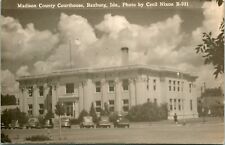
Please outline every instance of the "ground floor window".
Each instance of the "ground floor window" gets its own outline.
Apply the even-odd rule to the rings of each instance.
[[[32,104],[28,104],[28,114],[31,115],[33,114],[33,105]]]
[[[39,113],[40,115],[44,114],[44,104],[39,104]]]
[[[101,101],[96,101],[95,104],[95,108],[96,112],[101,112]]]

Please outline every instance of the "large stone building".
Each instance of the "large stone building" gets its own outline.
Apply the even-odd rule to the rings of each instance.
[[[128,48],[122,48],[122,59],[123,65],[114,67],[94,68],[68,69],[40,75],[26,76],[18,78],[20,89],[19,97],[20,99],[20,109],[25,112],[31,115],[36,116],[43,114],[49,109],[55,110],[55,106],[58,101],[62,103],[66,109],[66,115],[67,115],[77,118],[80,112],[84,109],[89,111],[92,103],[93,103],[97,112],[104,108],[104,104],[107,103],[110,111],[116,111],[120,113],[125,113],[133,106],[144,103],[148,101],[154,102],[158,104],[167,103],[169,111],[169,119],[171,119],[174,113],[185,118],[192,118],[198,116],[197,109],[197,103],[196,88],[194,83],[197,77],[189,73],[179,71],[169,68],[144,65],[128,65]]]

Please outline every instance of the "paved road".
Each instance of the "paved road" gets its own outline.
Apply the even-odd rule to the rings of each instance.
[[[198,123],[194,124],[188,124],[184,126],[180,125],[170,124],[156,124],[152,125],[150,124],[131,126],[131,128],[113,128],[107,129],[109,128],[79,129],[80,128],[64,129],[62,131],[62,137],[59,141],[59,129],[39,129],[25,130],[27,129],[19,130],[3,130],[4,133],[9,135],[9,136],[13,141],[13,143],[26,143],[25,138],[32,135],[43,134],[51,136],[53,140],[47,142],[54,143],[172,143],[170,144],[177,143],[201,143],[216,144],[220,143],[220,144],[224,142],[224,123],[204,123],[206,124]]]

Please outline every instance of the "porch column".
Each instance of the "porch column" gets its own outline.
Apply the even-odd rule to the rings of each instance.
[[[39,94],[38,95],[39,91],[39,90],[36,84],[34,85],[33,86],[33,97],[32,95],[33,99],[32,97],[33,103],[33,114],[34,116],[38,116],[39,114],[39,107],[37,103],[37,97]]]
[[[84,91],[83,90],[84,82],[80,82],[79,85],[78,91],[79,101],[79,114],[84,108],[83,103],[84,105],[84,99],[83,101],[84,98],[83,93]]]
[[[135,88],[134,79],[130,78],[132,79],[129,79],[129,90],[130,102],[129,105],[130,103],[129,109],[131,106],[135,106],[136,105],[135,96]]]
[[[122,93],[121,95],[122,88],[122,84],[121,79],[120,81],[117,77],[115,81],[116,86],[115,89],[116,87],[115,91],[116,89],[115,103],[115,111],[118,111],[116,112],[121,113],[121,97]]]

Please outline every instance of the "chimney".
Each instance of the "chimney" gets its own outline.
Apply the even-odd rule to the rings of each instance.
[[[121,65],[128,65],[129,63],[129,48],[127,47],[122,47],[121,50]]]

